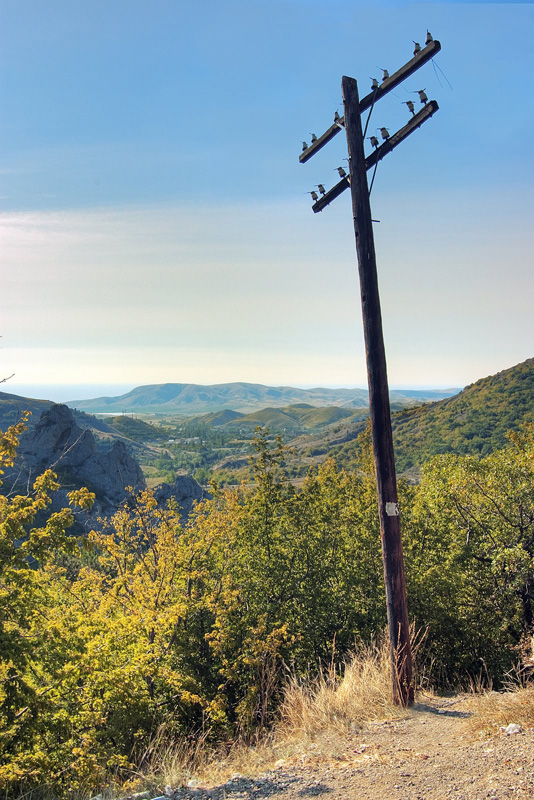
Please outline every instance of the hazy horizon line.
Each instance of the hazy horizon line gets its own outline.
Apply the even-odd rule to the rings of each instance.
[[[239,383],[272,387],[287,387],[308,390],[321,388],[328,389],[349,389],[368,390],[367,384],[359,383],[350,384],[312,383],[259,383],[255,381],[221,381],[214,383],[202,383],[182,381],[168,381],[157,383],[132,383],[118,384],[100,383],[90,384],[64,383],[28,384],[18,383],[10,384],[9,380],[0,386],[0,391],[10,394],[58,402],[72,402],[78,400],[87,400],[105,396],[111,397],[120,396],[142,386],[151,386],[178,383],[201,386],[214,386],[235,383]],[[430,391],[459,389],[464,388],[447,383],[439,384],[402,384],[396,383],[390,385],[388,389],[398,391],[403,390]]]

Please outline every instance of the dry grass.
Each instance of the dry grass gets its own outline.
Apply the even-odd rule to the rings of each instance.
[[[346,665],[341,676],[333,667],[310,684],[296,679],[289,683],[281,708],[281,719],[277,729],[278,736],[290,741],[312,741],[321,735],[343,734],[361,727],[365,722],[399,715],[399,708],[393,705],[391,698],[391,669],[389,645],[385,642],[380,645],[361,648]]]
[[[139,790],[148,787],[163,791],[165,786],[176,787],[186,785],[191,782],[192,786],[213,786],[222,785],[237,775],[255,776],[273,766],[276,761],[292,752],[281,742],[277,742],[271,733],[265,736],[255,744],[238,741],[216,748],[207,744],[201,740],[194,744],[187,744],[182,741],[166,741],[164,736],[152,747],[149,755],[140,768],[139,778],[132,781],[131,786]]]
[[[332,667],[310,682],[294,679],[289,683],[282,703],[279,720],[273,731],[263,737],[255,744],[236,742],[227,747],[214,750],[201,740],[189,745],[168,741],[163,732],[154,740],[141,765],[145,784],[161,789],[166,785],[177,786],[186,784],[192,780],[203,786],[222,785],[236,775],[255,776],[281,762],[289,764],[307,757],[320,758],[335,755],[347,733],[361,728],[366,722],[382,720],[399,716],[399,707],[392,705],[389,645],[385,642],[379,645],[361,648],[347,663],[341,673]]]
[[[490,735],[498,732],[502,728],[511,723],[517,723],[523,728],[534,727],[534,683],[524,687],[520,687],[503,692],[487,691],[475,692],[469,702],[469,707],[473,714],[468,723],[471,730],[476,733]]]
[[[208,756],[208,750],[205,740],[201,737],[193,741],[185,739],[175,739],[162,727],[154,737],[145,751],[139,755],[136,760],[138,764],[138,771],[132,775],[128,788],[135,789],[139,791],[148,787],[161,790],[167,785],[177,786],[184,785],[201,766]]]

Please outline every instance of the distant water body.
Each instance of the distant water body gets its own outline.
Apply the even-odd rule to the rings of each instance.
[[[119,396],[135,388],[137,384],[18,384],[13,381],[8,381],[0,386],[0,391],[8,393],[36,399],[50,400],[54,402],[59,403],[76,400],[82,400],[105,396]]]

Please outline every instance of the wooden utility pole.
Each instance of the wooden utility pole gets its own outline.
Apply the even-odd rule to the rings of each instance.
[[[393,699],[396,704],[410,706],[414,700],[413,674],[405,574],[404,569],[386,364],[371,213],[366,172],[432,116],[439,108],[435,101],[428,102],[423,90],[421,101],[425,106],[416,115],[412,105],[412,117],[407,124],[377,147],[366,159],[361,121],[361,111],[373,108],[377,100],[417,70],[441,49],[440,43],[431,39],[425,48],[416,52],[411,60],[360,101],[356,80],[344,76],[342,80],[344,118],[337,117],[333,125],[309,146],[305,146],[298,160],[304,163],[345,127],[348,149],[349,175],[339,168],[342,179],[320,198],[314,197],[313,212],[319,212],[350,186],[360,283],[369,390],[370,411],[377,490],[392,667]]]
[[[356,80],[343,76],[342,83],[345,123],[348,151],[353,215],[360,284],[369,390],[372,436],[376,475],[389,634],[393,668],[393,701],[404,706],[413,704],[412,663],[405,577],[404,569],[390,412],[389,394],[372,224],[357,84]]]

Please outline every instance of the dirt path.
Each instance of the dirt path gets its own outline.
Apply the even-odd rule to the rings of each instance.
[[[489,739],[479,740],[467,729],[466,720],[470,715],[464,698],[450,700],[424,697],[410,711],[406,718],[374,724],[335,743],[335,756],[324,757],[314,751],[313,745],[301,756],[278,764],[276,768],[256,779],[237,777],[222,786],[181,790],[175,793],[175,798],[227,800],[258,800],[269,797],[285,800],[324,796],[326,800],[441,800],[534,800],[534,729],[508,736],[501,734]]]

